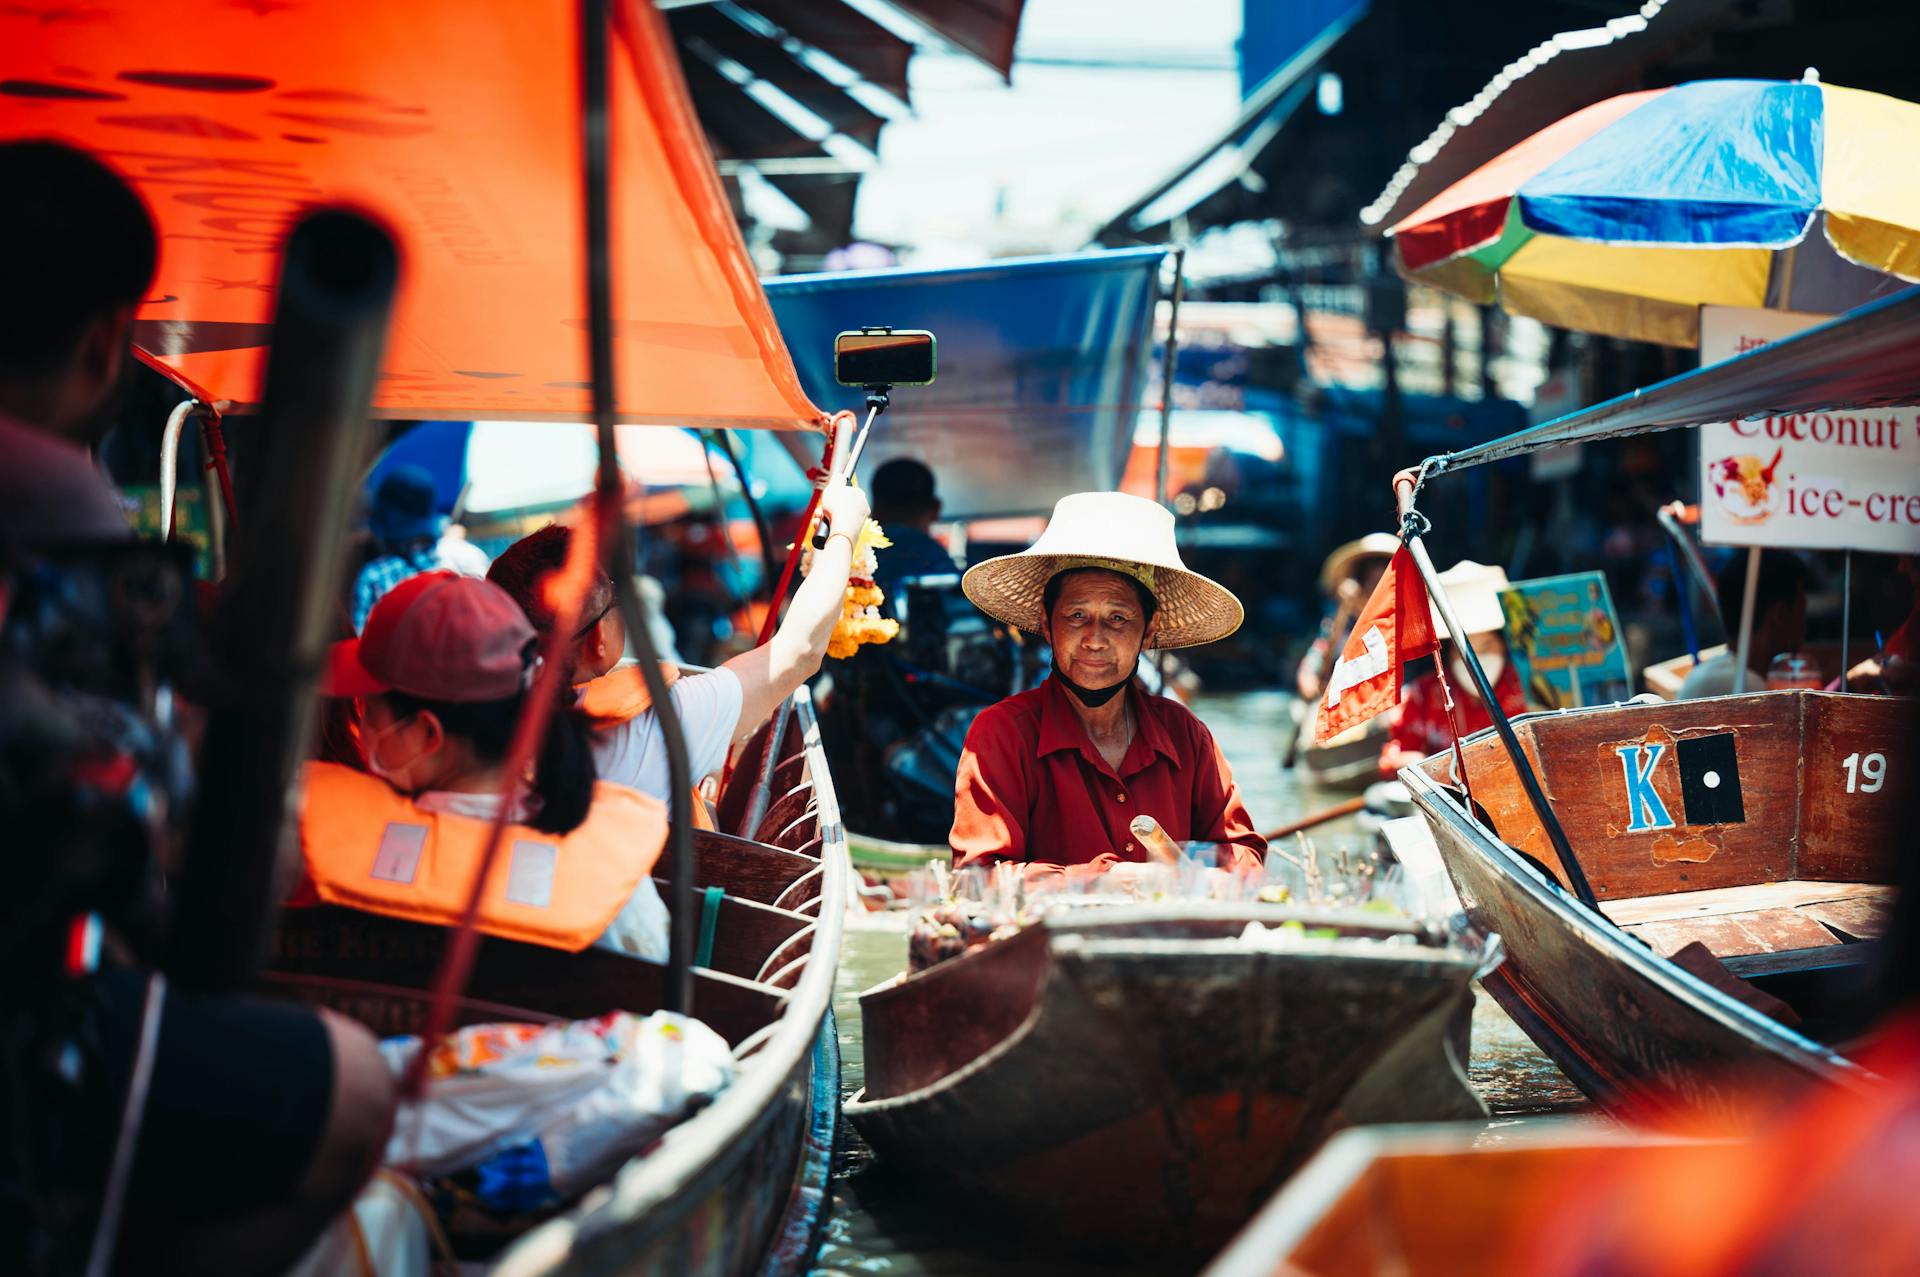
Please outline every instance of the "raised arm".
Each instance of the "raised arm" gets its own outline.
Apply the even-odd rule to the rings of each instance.
[[[736,738],[752,733],[799,685],[819,670],[836,622],[841,616],[856,537],[870,514],[866,495],[848,484],[835,484],[823,493],[822,504],[831,531],[826,546],[815,552],[811,569],[796,592],[786,615],[770,641],[724,663],[741,682],[743,697]]]

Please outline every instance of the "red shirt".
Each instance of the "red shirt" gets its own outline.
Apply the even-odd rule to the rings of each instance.
[[[1128,830],[1132,819],[1143,813],[1153,816],[1173,841],[1206,841],[1235,844],[1223,867],[1258,867],[1265,851],[1217,744],[1204,724],[1178,701],[1127,688],[1137,730],[1118,769],[1110,768],[1089,737],[1064,690],[1052,679],[982,710],[969,730],[959,768],[951,844],[956,869],[1004,860],[1104,868],[1114,863],[1149,859]]]
[[[1430,667],[1403,689],[1401,703],[1388,713],[1390,742],[1422,758],[1451,749],[1453,738],[1437,673]],[[1462,688],[1457,680],[1449,679],[1461,737],[1493,726],[1485,705],[1474,692]],[[1526,712],[1524,692],[1514,665],[1509,659],[1493,689],[1509,718]]]

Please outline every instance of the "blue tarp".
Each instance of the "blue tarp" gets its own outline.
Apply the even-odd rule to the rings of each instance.
[[[898,388],[862,460],[862,478],[891,456],[915,456],[934,469],[948,518],[973,518],[1048,512],[1060,495],[1116,487],[1127,460],[1146,373],[1162,248],[1010,260],[960,270],[851,272],[768,279],[764,286],[809,397],[826,409],[861,409],[862,394],[833,381],[832,348],[835,333],[868,325],[931,329],[938,339],[938,379],[933,386]],[[782,435],[799,447],[817,452],[816,439]]]

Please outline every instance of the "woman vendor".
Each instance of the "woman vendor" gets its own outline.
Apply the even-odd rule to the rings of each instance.
[[[1451,748],[1455,731],[1461,736],[1490,727],[1493,722],[1459,651],[1457,638],[1450,641],[1446,627],[1437,612],[1432,616],[1436,635],[1443,641],[1453,705],[1451,724],[1438,671],[1429,666],[1403,688],[1401,703],[1388,713],[1389,738],[1381,753],[1380,770],[1389,779],[1404,767]],[[1522,714],[1527,710],[1521,679],[1508,656],[1500,594],[1509,584],[1502,568],[1463,560],[1439,575],[1439,579],[1506,715]]]
[[[375,603],[361,637],[334,645],[327,676],[328,695],[356,697],[364,772],[325,761],[309,764],[299,830],[306,880],[291,904],[324,902],[435,925],[458,925],[499,804],[510,742],[538,667],[536,632],[509,594],[487,581],[435,571],[407,579]],[[524,793],[513,812],[480,902],[477,929],[483,933],[574,952],[592,945],[655,962],[667,960],[669,916],[649,874],[665,841],[666,817],[661,803],[630,788],[597,780],[584,717],[570,705],[555,707]]]
[[[1082,493],[1061,498],[1043,535],[1029,550],[976,564],[962,579],[967,598],[992,617],[1044,638],[1053,648],[1053,672],[1041,685],[986,708],[973,722],[960,760],[951,841],[956,869],[1005,860],[1030,864],[1029,879],[1111,873],[1124,878],[1150,857],[1128,828],[1135,817],[1149,814],[1172,840],[1218,843],[1220,868],[1252,868],[1261,865],[1266,845],[1255,831],[1225,759],[1204,724],[1177,701],[1149,694],[1132,678],[1142,649],[1194,646],[1224,638],[1239,628],[1244,610],[1230,591],[1184,567],[1175,545],[1173,516],[1157,503],[1121,493]]]

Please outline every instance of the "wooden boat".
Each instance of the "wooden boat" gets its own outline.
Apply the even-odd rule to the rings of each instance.
[[[1576,1118],[1547,1120],[1518,1133],[1493,1133],[1473,1124],[1366,1127],[1338,1133],[1284,1186],[1211,1266],[1204,1277],[1362,1277],[1388,1272],[1413,1277],[1467,1273],[1528,1273],[1526,1241],[1568,1187],[1601,1172],[1648,1170],[1697,1145],[1669,1138],[1634,1134],[1612,1124]]]
[[[1454,947],[1420,924],[1368,914],[1319,912],[1281,907],[1188,905],[1059,909],[1019,933],[924,971],[895,978],[862,995],[866,1087],[848,1100],[845,1113],[889,1167],[930,1177],[956,1199],[980,1202],[1080,1253],[1158,1254],[1196,1263],[1219,1247],[1329,1131],[1357,1122],[1480,1115],[1484,1110],[1464,1079],[1464,1048],[1449,1039],[1449,1026],[1466,1009],[1481,949]],[[1290,920],[1339,932],[1279,949],[1254,947],[1238,938],[1249,922],[1276,925]]]
[[[1850,989],[1860,983],[1888,914],[1907,785],[1915,759],[1910,701],[1807,691],[1779,691],[1667,704],[1634,704],[1518,718],[1514,728],[1600,906],[1597,914],[1564,891],[1562,872],[1508,757],[1490,730],[1464,744],[1472,804],[1454,781],[1451,755],[1433,757],[1401,774],[1428,822],[1465,909],[1476,926],[1503,936],[1509,960],[1482,983],[1580,1089],[1609,1109],[1653,1116],[1749,1105],[1755,1088],[1858,1082],[1862,1071],[1822,1041]]]
[[[951,849],[943,844],[926,844],[891,841],[849,831],[848,840],[852,866],[867,888],[860,893],[871,907],[884,908],[906,904],[905,882],[910,875],[935,863],[951,861]]]
[[[1305,726],[1307,738],[1300,747],[1296,764],[1309,784],[1322,791],[1358,794],[1382,779],[1379,763],[1388,732],[1385,718],[1377,718],[1339,734],[1325,744],[1311,744],[1311,723]]]
[[[711,892],[712,950],[696,970],[693,1013],[731,1043],[742,1068],[729,1090],[620,1169],[604,1190],[519,1235],[479,1220],[453,1237],[463,1256],[497,1258],[497,1271],[514,1273],[793,1274],[807,1269],[825,1210],[839,1095],[839,1056],[830,1003],[847,891],[846,842],[806,688],[802,687],[781,746],[780,772],[800,779],[769,811],[755,840],[698,831],[695,888]],[[313,907],[283,914],[265,987],[352,1015],[382,1034],[417,1032],[450,930],[342,909]],[[492,938],[485,941],[456,1023],[584,1018],[614,1009],[647,1012],[662,1005],[667,968],[596,950],[573,954]],[[736,771],[735,788],[749,786],[758,770],[749,763]],[[749,761],[767,748],[765,726],[749,748]],[[788,813],[794,794],[805,798],[802,811]]]

